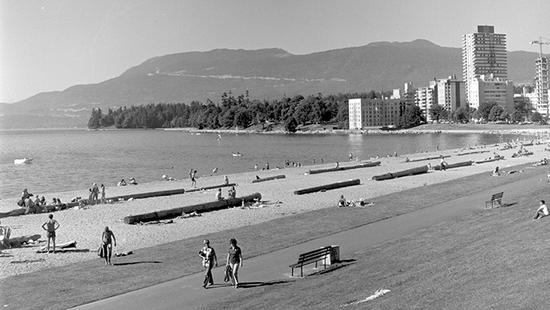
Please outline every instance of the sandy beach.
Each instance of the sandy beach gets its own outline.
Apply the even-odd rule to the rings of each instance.
[[[380,158],[381,166],[312,175],[305,174],[309,169],[329,167],[334,167],[334,163],[266,171],[257,171],[228,175],[230,181],[238,184],[237,197],[257,192],[261,193],[266,204],[264,208],[236,208],[206,213],[198,217],[174,219],[173,224],[137,225],[128,225],[121,222],[124,216],[184,206],[214,200],[215,190],[107,204],[90,205],[85,209],[72,209],[53,213],[61,226],[57,233],[57,243],[76,241],[79,249],[89,249],[90,253],[36,254],[38,248],[46,244],[42,242],[37,246],[3,250],[4,256],[0,258],[1,278],[91,259],[97,259],[96,251],[100,244],[101,231],[108,225],[116,235],[118,245],[114,251],[128,251],[218,231],[262,222],[298,213],[324,208],[335,207],[339,196],[343,194],[349,200],[367,199],[408,189],[451,180],[478,173],[487,173],[488,179],[496,165],[506,172],[513,166],[540,161],[544,158],[550,158],[550,152],[545,150],[548,146],[548,140],[543,143],[525,147],[535,155],[511,158],[518,148],[501,151],[503,145],[481,146],[467,150],[453,150]],[[450,155],[446,160],[449,164],[471,160],[482,160],[492,156],[495,151],[504,156],[504,160],[443,171],[434,171],[427,174],[385,181],[373,181],[371,176],[420,166],[428,164],[437,165],[440,160],[405,162],[406,157],[415,158],[442,155]],[[12,227],[12,237],[36,234],[41,234],[44,241],[45,235],[40,227],[47,218],[47,213],[3,218],[1,224]],[[107,188],[107,197],[126,194],[181,188],[191,189],[189,180],[173,181],[160,181],[132,186]],[[356,178],[361,180],[362,185],[298,196],[293,194],[293,190]],[[79,191],[46,194],[46,198],[59,197],[65,202],[76,196],[87,197],[87,188]],[[198,178],[198,187],[223,184],[223,175]],[[285,173],[286,179],[257,183],[250,183],[256,176],[265,177]],[[17,198],[0,200],[0,212],[14,209]],[[487,152],[462,156],[456,154],[483,150]],[[341,166],[352,165],[356,162],[344,162]],[[227,197],[227,189],[223,189],[223,195]],[[15,261],[27,261],[27,263],[11,263]]]

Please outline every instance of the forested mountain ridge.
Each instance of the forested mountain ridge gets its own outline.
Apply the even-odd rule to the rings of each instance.
[[[416,40],[411,42],[376,42],[363,46],[338,49],[304,55],[295,55],[281,49],[240,50],[218,49],[206,52],[187,52],[155,57],[127,70],[119,76],[100,83],[74,86],[62,91],[41,93],[14,104],[0,104],[0,124],[3,128],[48,127],[85,127],[93,107],[103,109],[163,102],[182,102],[189,103],[194,100],[205,102],[209,99],[218,104],[222,93],[230,91],[235,94],[243,93],[248,90],[251,98],[268,100],[299,95],[306,96],[319,93],[325,95],[332,94],[387,90],[400,87],[405,81],[411,81],[417,86],[425,86],[433,77],[442,78],[454,74],[461,77],[461,48],[442,47],[425,40]],[[527,52],[508,52],[509,78],[517,82],[530,82],[534,74],[534,60],[538,54]]]

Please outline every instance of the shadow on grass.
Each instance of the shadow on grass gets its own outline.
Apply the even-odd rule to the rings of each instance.
[[[501,207],[504,208],[510,207],[514,206],[518,204],[518,202],[514,202],[510,203],[503,203]]]
[[[142,264],[158,264],[163,262],[161,261],[137,261],[133,262],[129,262],[115,263],[112,265],[117,266],[133,265]]]
[[[259,287],[276,285],[280,284],[284,284],[292,281],[288,280],[278,280],[278,281],[258,282],[243,282],[239,283],[239,288],[252,288]]]
[[[325,269],[312,273],[306,276],[320,275],[332,272],[348,266],[354,264],[355,264],[356,260],[354,259],[348,259],[344,260],[341,260],[337,263],[328,267],[329,268]]]

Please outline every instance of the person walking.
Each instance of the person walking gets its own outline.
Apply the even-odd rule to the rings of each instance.
[[[232,271],[231,278],[232,283],[236,289],[239,285],[238,275],[239,267],[243,267],[243,261],[241,248],[237,246],[237,240],[233,238],[230,241],[230,247],[228,253],[226,262],[226,266],[230,266]]]
[[[53,219],[53,214],[49,214],[49,220],[42,225],[42,227],[47,233],[47,251],[49,254],[50,244],[50,240],[52,241],[53,245],[53,253],[55,253],[56,239],[56,231],[60,226],[60,225],[57,221]]]
[[[105,261],[105,265],[112,265],[111,262],[112,251],[113,243],[114,241],[114,246],[116,246],[116,239],[114,233],[110,230],[108,226],[106,226],[102,234],[102,241],[103,253]]]
[[[213,267],[218,266],[218,262],[216,254],[214,248],[211,247],[208,239],[203,240],[204,246],[199,252],[199,256],[204,260],[202,262],[205,269],[205,276],[203,284],[203,289],[209,284],[211,287],[214,283],[212,273]]]

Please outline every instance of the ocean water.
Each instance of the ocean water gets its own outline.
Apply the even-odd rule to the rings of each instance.
[[[135,177],[138,182],[146,182],[160,179],[163,174],[177,178],[187,178],[190,169],[198,169],[198,175],[209,175],[213,168],[218,168],[218,174],[227,174],[253,170],[256,163],[260,168],[269,163],[271,168],[284,165],[285,160],[300,162],[304,165],[312,165],[314,158],[318,164],[322,158],[324,162],[347,161],[349,152],[363,160],[378,155],[384,156],[396,152],[400,154],[456,148],[481,144],[489,144],[523,137],[512,135],[503,136],[477,133],[459,134],[362,135],[304,135],[222,134],[219,140],[217,134],[195,134],[178,131],[148,130],[123,130],[101,131],[75,130],[43,130],[39,131],[0,131],[0,198],[17,197],[24,187],[35,194],[88,188],[92,182],[114,185],[122,178]],[[13,160],[25,157],[34,158],[31,165],[14,165]],[[231,156],[236,152],[241,152],[241,157]]]

